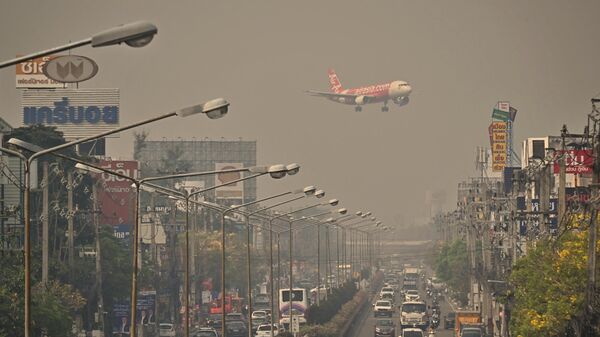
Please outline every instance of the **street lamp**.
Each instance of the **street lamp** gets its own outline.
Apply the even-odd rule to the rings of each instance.
[[[116,172],[102,168],[93,164],[89,163],[57,153],[52,152],[45,150],[38,146],[15,138],[10,138],[9,143],[34,153],[25,163],[31,162],[31,158],[37,154],[44,153],[48,153],[77,163],[75,168],[96,173],[108,173],[123,178],[132,182],[136,188],[136,203],[135,214],[134,239],[133,262],[131,295],[132,311],[131,324],[130,331],[132,336],[135,336],[136,324],[137,282],[138,244],[139,220],[139,190],[141,185],[146,182],[185,177],[197,176],[246,171],[255,174],[251,176],[225,183],[206,190],[209,190],[231,184],[247,179],[269,173],[279,175],[280,170],[283,165],[274,165],[269,167],[263,166],[257,166],[246,168],[215,171],[186,173],[157,177],[151,177],[138,180]],[[21,157],[23,155],[11,150],[0,149],[9,153],[17,155]],[[28,281],[29,273],[25,273],[26,281]],[[28,214],[28,208],[26,208],[24,213]],[[26,175],[26,184],[29,179]],[[29,214],[26,218],[26,225],[27,223]],[[26,185],[26,191],[30,188]],[[28,198],[24,199],[28,204]],[[293,168],[297,172],[297,168]]]
[[[89,38],[53,48],[37,52],[13,59],[0,63],[0,69],[40,57],[90,44],[93,47],[99,47],[115,45],[125,43],[132,47],[142,47],[150,43],[157,31],[157,27],[150,22],[139,21],[119,26],[100,32]]]
[[[292,328],[293,316],[293,271],[293,240],[292,223],[301,220],[305,220],[304,216],[303,218],[295,219],[283,220],[288,222],[289,226],[289,248],[290,260],[289,283],[289,325],[290,329]],[[335,206],[340,202],[336,199],[332,199],[327,203],[319,203],[305,207],[283,214],[273,217],[270,221],[271,227],[272,229],[272,222],[277,219],[281,219],[288,216],[293,214],[299,212],[320,206],[330,205]],[[324,195],[324,192],[318,190],[315,194],[319,193]],[[326,212],[325,214],[330,212]]]

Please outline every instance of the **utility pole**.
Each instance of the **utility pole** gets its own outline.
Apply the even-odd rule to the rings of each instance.
[[[47,160],[43,164],[43,180],[42,193],[43,197],[42,206],[42,283],[47,284],[48,280],[49,250],[49,220],[48,216],[49,191],[49,187],[48,170],[49,166]]]
[[[558,201],[558,222],[561,223],[563,219],[566,209],[566,197],[565,193],[566,177],[566,171],[565,158],[566,154],[565,143],[565,138],[567,131],[566,125],[563,125],[561,132],[561,152],[559,156],[559,178]]]
[[[98,219],[98,211],[97,206],[98,200],[96,183],[92,183],[92,217],[95,230],[96,243],[96,257],[95,261],[96,273],[96,285],[98,301],[98,320],[99,326],[103,332],[105,331],[104,326],[104,316],[103,318],[104,307],[102,291],[103,288],[102,283],[101,253],[100,229],[100,225]]]
[[[68,221],[68,260],[71,277],[74,266],[74,225],[73,202],[73,174],[70,170],[67,175],[68,177],[68,184],[67,188],[68,192],[68,199],[67,203],[68,211],[67,217]]]
[[[585,300],[586,304],[585,308],[587,313],[585,316],[589,319],[594,315],[594,302],[596,278],[595,270],[596,268],[596,254],[597,232],[597,221],[598,213],[597,208],[597,200],[599,196],[600,157],[600,131],[594,128],[595,132],[594,138],[594,146],[593,153],[594,157],[593,174],[591,189],[591,200],[596,201],[596,203],[591,204],[592,209],[591,214],[589,233],[588,256],[588,281],[586,289],[586,296]],[[598,112],[594,103],[600,102],[600,99],[592,99],[592,103],[594,112]]]

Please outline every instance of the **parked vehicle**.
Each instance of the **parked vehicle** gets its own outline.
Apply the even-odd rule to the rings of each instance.
[[[387,317],[392,317],[393,313],[393,306],[391,302],[387,300],[378,300],[373,306],[374,313],[374,317],[378,317],[382,316]]]
[[[396,327],[393,320],[391,319],[378,319],[375,324],[374,331],[374,335],[375,337],[386,336],[396,337],[395,331],[395,327]]]
[[[176,333],[174,325],[170,323],[160,323],[159,328],[159,336],[162,337],[175,337],[176,335]]]

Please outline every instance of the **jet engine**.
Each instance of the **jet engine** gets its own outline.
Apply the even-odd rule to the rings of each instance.
[[[367,103],[368,103],[368,98],[366,96],[362,95],[361,96],[357,96],[355,99],[355,103],[358,105],[363,105]]]
[[[409,103],[409,97],[399,97],[395,99],[394,98],[394,103],[398,105],[399,106],[403,106]]]

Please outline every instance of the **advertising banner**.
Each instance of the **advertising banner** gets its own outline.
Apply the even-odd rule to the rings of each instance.
[[[508,142],[507,133],[508,123],[495,121],[490,126],[491,131],[492,147],[492,168],[493,172],[503,172],[505,165],[506,167],[507,157]]]
[[[66,89],[44,90],[29,89],[22,91],[22,102],[23,124],[28,125],[41,124],[48,126],[54,126],[63,133],[67,141],[87,137],[119,127],[119,104],[120,96],[119,89]]]
[[[565,168],[567,174],[579,174],[592,173],[594,160],[591,149],[584,149],[582,150],[576,150],[558,151],[557,156],[565,155]],[[553,170],[555,174],[560,173],[560,167],[558,159],[554,161],[554,165]]]
[[[131,181],[108,174],[102,174],[102,188],[99,193],[99,198],[101,210],[100,222],[103,224],[117,225],[122,224],[130,224],[134,223],[133,215],[134,199],[134,192]],[[138,175],[138,161],[112,161],[104,160],[100,162],[100,166],[107,169],[136,179]]]
[[[244,195],[244,186],[243,182],[238,182],[233,184],[221,187],[215,190],[215,194],[217,199],[243,199]],[[242,172],[236,172],[234,173],[229,173],[219,174],[215,175],[215,185],[219,185],[242,178]],[[215,170],[239,169],[243,168],[243,163],[215,163]]]
[[[154,317],[156,301],[156,291],[142,291],[138,293],[136,318],[137,324],[143,325],[144,324],[150,324],[155,322],[155,317]],[[113,304],[113,335],[120,336],[129,336],[130,322],[131,314],[129,301],[122,303],[117,303]]]
[[[47,77],[43,72],[45,64],[60,56],[50,55],[19,63],[16,67],[16,88],[63,88],[63,83],[58,82]]]

